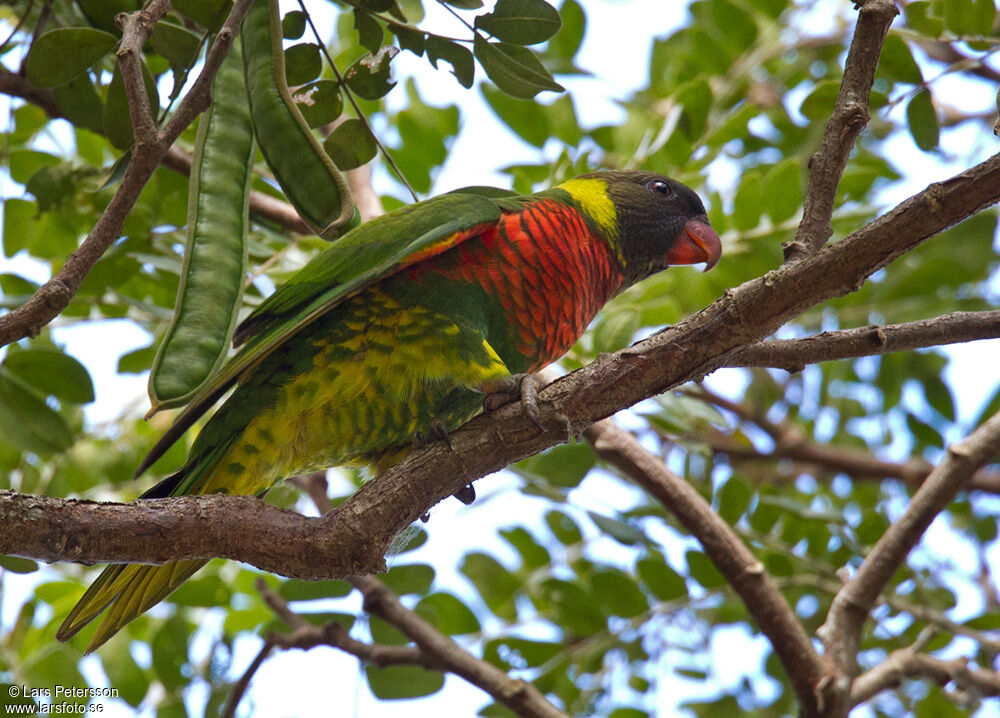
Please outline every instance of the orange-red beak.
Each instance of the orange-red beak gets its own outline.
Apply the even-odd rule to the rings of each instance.
[[[683,232],[677,239],[666,256],[666,264],[671,265],[677,265],[705,263],[705,272],[716,265],[721,257],[722,251],[721,241],[718,235],[710,225],[705,220],[693,219],[687,222]]]

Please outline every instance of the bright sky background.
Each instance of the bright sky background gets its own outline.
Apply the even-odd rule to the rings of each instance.
[[[333,649],[318,648],[309,652],[293,651],[277,654],[260,668],[243,708],[265,716],[329,715],[396,716],[412,712],[453,716],[473,715],[487,700],[487,695],[458,678],[448,677],[444,691],[414,704],[380,702],[370,695],[356,659]],[[581,124],[587,127],[616,121],[624,116],[614,101],[646,83],[651,39],[667,34],[683,20],[686,3],[657,0],[582,0],[588,19],[587,36],[577,64],[593,73],[593,78],[558,78],[574,96]],[[431,72],[425,59],[402,53],[393,63],[395,80],[416,73],[422,97],[437,104],[456,103],[462,108],[464,126],[435,185],[435,193],[470,184],[508,184],[498,168],[512,163],[537,160],[537,152],[499,125],[477,91],[464,91],[448,71]],[[450,500],[437,507],[427,528],[431,537],[423,549],[400,560],[423,560],[435,567],[439,580],[453,590],[462,590],[455,567],[463,553],[478,546],[512,563],[515,556],[498,541],[492,527],[517,522],[537,525],[547,504],[514,491],[515,480],[501,473],[476,483],[480,498],[470,509]],[[137,414],[145,410],[145,377],[116,375],[118,356],[150,342],[148,333],[128,321],[106,321],[94,326],[58,330],[54,336],[90,369],[98,399],[86,412],[94,428],[121,415],[126,408]],[[664,716],[681,700],[714,692],[716,684],[735,685],[748,674],[758,673],[765,640],[738,628],[724,628],[713,634],[713,655],[742,656],[740,661],[714,663],[714,686],[674,678],[668,670],[659,674],[659,706]],[[949,384],[957,389],[957,403],[961,418],[972,417],[985,397],[984,378],[996,383],[999,342],[977,343],[950,348]],[[964,167],[919,152],[907,137],[900,138],[891,155],[907,158],[908,182],[884,199],[894,202]],[[588,479],[574,497],[576,504],[603,512],[632,505],[635,495],[597,475]],[[971,129],[944,132],[943,145],[965,152],[971,146],[984,158],[998,148],[993,139]],[[13,594],[31,589],[33,577],[4,576],[3,621],[8,626],[18,602]],[[430,1],[425,27],[456,35],[462,32],[451,15]],[[993,99],[977,88],[971,95],[957,80],[945,79],[937,86],[963,98],[963,110]],[[14,270],[39,282],[48,277],[45,267],[0,258],[0,271]],[[248,664],[260,645],[254,638],[238,643],[238,671]],[[222,611],[208,611],[201,650],[208,650],[208,634],[221,628]],[[621,546],[605,540],[607,561],[628,558]],[[683,541],[669,544],[676,566],[690,544]],[[742,380],[730,371],[713,377],[718,386]],[[14,197],[20,193],[0,175],[0,194]],[[95,686],[103,681],[92,660],[88,676]],[[195,706],[206,700],[205,692],[195,690],[189,698]],[[770,688],[768,679],[758,679],[755,684],[764,695]],[[104,715],[132,715],[125,708],[105,711]],[[963,565],[970,557],[955,556]],[[6,106],[0,97],[0,118]],[[288,10],[295,5],[282,0]]]

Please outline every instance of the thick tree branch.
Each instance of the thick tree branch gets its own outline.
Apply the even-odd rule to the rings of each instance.
[[[762,341],[740,348],[727,357],[725,365],[731,367],[770,367],[783,369],[792,373],[802,370],[806,365],[826,361],[875,355],[1000,337],[1000,310],[975,312],[956,312],[929,319],[891,325],[862,327],[854,329],[831,331],[799,339]]]
[[[127,504],[58,499],[0,491],[0,555],[25,555],[45,561],[60,561],[161,564],[174,559],[222,557],[242,561],[267,571],[291,577],[307,579],[342,577],[363,572],[378,572],[385,569],[383,554],[373,550],[363,557],[345,555],[337,546],[342,528],[333,518],[307,518],[296,512],[280,509],[248,496],[230,496],[219,494],[139,501]]]
[[[810,176],[803,208],[803,217],[793,241],[784,247],[786,261],[798,261],[822,248],[832,234],[831,219],[835,194],[850,152],[859,133],[869,122],[869,96],[884,39],[891,23],[898,11],[893,0],[858,0],[855,4],[860,12],[846,61],[844,74],[838,95],[820,147],[809,159]]]
[[[616,467],[666,507],[691,533],[701,544],[708,556],[740,597],[777,654],[794,687],[805,715],[816,715],[815,706],[821,699],[815,692],[830,668],[813,648],[809,637],[775,581],[732,529],[711,507],[694,487],[667,469],[663,462],[644,448],[633,435],[617,426],[611,419],[605,419],[591,426],[583,433],[600,457]]]
[[[80,247],[69,257],[64,265],[22,306],[0,317],[0,346],[36,334],[68,305],[87,273],[119,236],[124,222],[143,188],[169,148],[184,129],[209,104],[211,83],[235,36],[252,0],[237,0],[207,54],[202,71],[189,92],[180,103],[163,130],[156,134],[154,142],[145,137],[144,120],[139,117],[140,127],[135,130],[136,141],[131,159],[116,193]],[[149,9],[137,13],[146,20],[126,23],[121,46],[128,49],[123,57],[123,81],[131,58],[138,62],[135,48],[141,48],[151,33],[153,23],[143,13],[162,10],[165,3],[154,3]],[[142,114],[142,107],[137,107],[134,111],[134,117]]]
[[[914,496],[902,516],[891,525],[862,563],[855,574],[835,596],[825,623],[818,632],[825,645],[827,653],[836,665],[842,690],[850,691],[849,681],[858,673],[856,661],[862,627],[880,594],[934,518],[950,503],[976,470],[995,457],[1000,449],[1000,413],[994,415],[965,439],[950,446],[944,459],[934,470]]]

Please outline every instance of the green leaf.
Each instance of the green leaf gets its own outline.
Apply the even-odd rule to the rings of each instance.
[[[688,592],[684,578],[660,558],[650,558],[639,559],[636,566],[639,577],[649,590],[658,598],[663,601],[671,601],[688,597]]]
[[[307,26],[307,14],[301,11],[296,10],[286,13],[282,19],[282,35],[284,39],[293,40],[300,38],[304,33]]]
[[[53,99],[68,121],[79,128],[84,128],[97,133],[103,132],[102,118],[104,109],[102,101],[88,73],[83,73],[68,82],[60,84],[52,89]]]
[[[7,571],[18,574],[27,574],[37,571],[39,567],[37,562],[31,559],[17,556],[0,555],[0,568]]]
[[[102,667],[107,675],[110,685],[119,690],[120,697],[133,707],[138,707],[148,691],[151,682],[148,670],[144,670],[136,663],[129,650],[128,644],[131,639],[123,632],[112,638],[107,648],[100,653]]]
[[[399,52],[398,48],[390,45],[382,48],[374,54],[367,54],[351,65],[345,74],[345,80],[350,88],[361,97],[368,100],[377,100],[387,94],[396,84],[390,80],[390,62]]]
[[[801,113],[808,119],[814,122],[824,121],[829,118],[837,98],[840,85],[838,81],[832,80],[827,80],[817,84],[813,90],[803,101],[799,108]]]
[[[946,0],[943,4],[943,16],[945,27],[956,35],[970,34],[974,32],[975,15],[972,0]]]
[[[358,33],[359,39],[359,43],[372,54],[377,53],[382,44],[384,37],[384,31],[381,25],[372,15],[357,8],[353,9],[354,21],[354,28]]]
[[[515,548],[521,557],[524,568],[535,569],[547,565],[551,562],[551,557],[547,549],[543,546],[524,528],[519,526],[509,529],[503,529],[499,531],[500,535]]]
[[[540,148],[546,143],[550,136],[549,119],[542,105],[533,101],[512,98],[494,87],[486,84],[481,84],[481,91],[489,106],[505,124],[527,143]]]
[[[700,551],[688,550],[685,555],[690,576],[701,585],[708,589],[713,589],[722,587],[726,583],[725,580],[713,563],[706,554]]]
[[[324,149],[340,170],[344,171],[360,167],[375,157],[377,149],[374,139],[368,129],[360,120],[351,118],[338,125],[323,144]]]
[[[546,49],[546,56],[558,58],[563,61],[561,69],[565,67],[572,67],[572,61],[578,52],[582,43],[586,27],[586,16],[582,8],[577,0],[564,0],[559,12],[561,25],[559,32],[551,39]]]
[[[501,564],[493,556],[478,552],[471,552],[464,557],[459,569],[474,585],[488,608],[501,618],[513,621],[517,615],[513,597],[520,587],[520,582]]]
[[[425,564],[405,564],[392,566],[382,579],[392,590],[401,595],[410,594],[425,594],[429,591],[435,575],[434,569],[430,566]]]
[[[0,437],[17,448],[41,454],[49,454],[62,451],[70,447],[73,442],[73,434],[65,418],[51,408],[19,379],[0,366]]]
[[[196,577],[187,581],[178,589],[170,595],[170,602],[179,605],[205,607],[228,606],[231,599],[232,593],[229,588],[216,573],[210,573],[205,575]]]
[[[576,522],[568,515],[560,511],[553,510],[545,513],[545,522],[556,538],[564,545],[569,546],[578,543],[582,540],[582,534]]]
[[[556,642],[541,641],[512,637],[500,637],[487,642],[483,649],[483,659],[506,670],[536,667],[548,662],[563,650],[563,645]]]
[[[386,700],[418,698],[434,694],[443,687],[445,677],[442,673],[408,665],[396,665],[379,668],[369,664],[365,670],[370,689],[377,698]]]
[[[492,12],[476,17],[474,27],[488,33],[498,40],[519,45],[530,45],[543,42],[554,36],[561,28],[561,19],[557,10],[543,0],[498,0]]]
[[[387,26],[391,32],[395,35],[400,49],[410,51],[419,57],[424,54],[427,36],[423,32],[407,26],[389,23]]]
[[[1,366],[11,373],[45,394],[74,403],[82,404],[94,401],[94,388],[87,369],[74,358],[57,350],[30,349],[22,351],[9,353]]]
[[[318,78],[322,70],[322,59],[319,47],[313,43],[299,43],[285,49],[285,69],[286,81],[289,86],[297,86],[306,84]]]
[[[924,35],[935,38],[941,35],[944,29],[944,21],[939,17],[934,16],[931,12],[931,3],[924,0],[914,0],[903,5],[903,11],[908,25],[916,31]],[[991,5],[994,0],[989,0]]]
[[[319,80],[303,87],[296,91],[293,97],[303,117],[310,127],[319,127],[332,122],[343,112],[343,101],[338,82],[331,80]]]
[[[923,77],[919,67],[915,61],[908,45],[897,33],[890,32],[884,41],[882,53],[879,59],[879,68],[888,78],[901,82],[913,84],[923,84]]]
[[[157,52],[168,60],[171,68],[175,73],[184,71],[191,66],[201,45],[201,37],[188,29],[170,22],[162,20],[155,25],[151,40],[153,47]]]
[[[447,4],[460,9],[465,9],[472,10],[477,9],[483,6],[482,0],[442,0]]]
[[[185,665],[187,661],[187,643],[192,627],[178,614],[176,614],[161,625],[150,642],[152,653],[152,666],[156,675],[168,691],[178,690],[186,686]]]
[[[709,111],[711,107],[713,96],[708,83],[702,79],[697,79],[680,87],[675,94],[675,100],[683,109],[679,124],[680,128],[689,140],[694,141],[698,140],[706,130]]]
[[[790,158],[775,165],[768,171],[763,180],[764,193],[767,198],[767,211],[773,223],[779,224],[793,217],[799,210],[802,204],[801,170],[802,164],[794,159]]]
[[[53,87],[68,81],[81,74],[100,60],[117,45],[118,39],[112,34],[92,28],[60,28],[44,33],[33,44],[27,58],[26,72],[30,83],[40,87]]]
[[[555,447],[541,454],[533,456],[518,463],[516,469],[526,475],[556,486],[571,488],[577,486],[595,464],[596,458],[588,444],[564,444]]]
[[[425,48],[428,58],[436,69],[439,60],[446,60],[452,67],[452,72],[458,80],[461,85],[467,89],[471,87],[474,79],[474,61],[472,52],[455,42],[433,35],[427,35],[425,42]]]
[[[214,32],[218,30],[224,22],[232,7],[234,0],[172,0],[171,4],[176,11],[193,20],[200,25]]]
[[[142,4],[141,0],[76,0],[76,4],[92,26],[116,34],[120,34],[120,30],[116,27],[115,19],[118,14],[124,12],[132,12],[140,9]]]
[[[926,152],[937,148],[939,137],[939,126],[936,114],[929,91],[921,90],[911,99],[907,106],[906,113],[908,127],[913,138],[918,147]]]
[[[552,91],[561,92],[565,89],[553,80],[551,76],[534,54],[526,48],[514,44],[488,42],[477,34],[474,43],[474,53],[488,76],[500,90],[514,97],[529,99],[542,91]]]
[[[621,520],[605,516],[594,512],[588,511],[588,515],[601,531],[614,539],[623,545],[630,546],[643,542],[646,538],[644,534],[629,524]]]
[[[741,231],[745,231],[755,228],[759,223],[765,206],[763,185],[761,179],[760,172],[756,170],[746,171],[743,176],[734,198],[732,219],[737,229]]]
[[[603,569],[590,576],[589,582],[593,593],[605,613],[625,618],[632,618],[641,614],[648,610],[649,606],[646,598],[640,590],[635,580],[619,570],[609,569]]]
[[[549,577],[543,581],[539,588],[542,597],[550,603],[555,611],[554,620],[568,633],[573,636],[591,636],[608,628],[606,616],[596,598],[591,591],[573,582]]]
[[[717,509],[722,518],[728,523],[733,524],[744,514],[749,507],[753,493],[746,483],[733,475],[720,488],[717,495]]]
[[[472,611],[459,599],[449,593],[433,593],[423,598],[414,609],[416,613],[434,625],[438,630],[447,635],[456,635],[474,633],[481,630],[480,622]]]

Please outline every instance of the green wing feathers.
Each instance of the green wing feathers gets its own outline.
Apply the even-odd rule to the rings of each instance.
[[[106,568],[89,588],[65,620],[56,635],[58,640],[65,641],[71,638],[109,606],[111,606],[88,645],[85,653],[90,653],[102,645],[125,625],[165,598],[207,562],[198,559],[173,562],[158,566],[142,565],[113,565]]]

